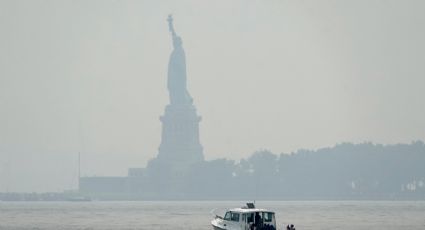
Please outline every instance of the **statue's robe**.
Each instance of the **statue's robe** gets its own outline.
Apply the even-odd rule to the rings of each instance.
[[[169,60],[168,69],[168,79],[167,84],[170,96],[170,100],[171,104],[191,104],[192,100],[187,90],[186,83],[186,70],[185,53],[181,45],[181,42],[175,42],[174,46],[174,50],[173,50]]]

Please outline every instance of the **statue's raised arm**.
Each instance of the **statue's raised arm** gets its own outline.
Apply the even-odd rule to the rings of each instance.
[[[173,18],[171,14],[169,14],[167,19],[169,27],[169,31],[172,33],[173,39],[176,35],[173,25]]]
[[[169,27],[169,31],[171,32],[173,41],[174,48],[181,47],[182,43],[182,39],[177,35],[174,29],[173,23],[173,19],[171,14],[170,14],[167,19]]]

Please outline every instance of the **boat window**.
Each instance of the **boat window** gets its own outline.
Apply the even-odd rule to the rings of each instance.
[[[231,213],[231,221],[234,221],[239,222],[239,220],[240,214],[238,213]]]
[[[247,216],[247,223],[253,223],[254,221],[254,213],[248,213]]]
[[[273,217],[273,213],[269,212],[265,212],[264,214],[263,212],[263,218],[264,222],[272,222]]]
[[[230,222],[231,218],[231,212],[226,212],[225,217],[224,215],[224,220],[229,220]]]

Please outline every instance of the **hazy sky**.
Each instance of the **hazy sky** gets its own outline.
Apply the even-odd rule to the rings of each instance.
[[[222,158],[240,159],[259,149],[269,149],[276,153],[295,151],[300,148],[315,149],[343,142],[358,142],[369,141],[386,144],[425,140],[425,1],[358,0],[346,1],[223,0],[205,1],[194,0],[172,1],[0,1],[0,191],[58,191],[76,188],[78,152],[81,152],[82,175],[126,175],[128,167],[144,167],[149,159],[156,156],[160,140],[161,123],[158,119],[169,99],[166,85],[168,60],[172,45],[166,19],[169,13],[173,13],[176,32],[182,37],[187,60],[188,86],[199,114],[204,118],[199,126],[206,159]]]

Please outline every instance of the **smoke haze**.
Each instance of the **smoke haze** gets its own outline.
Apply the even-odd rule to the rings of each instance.
[[[202,120],[199,129],[206,159],[226,158],[233,159],[246,158],[256,150],[266,148],[276,153],[332,146],[337,143],[370,141],[376,143],[391,144],[425,139],[425,6],[424,1],[215,1],[207,2],[188,0],[184,1],[0,1],[0,191],[58,191],[77,188],[78,153],[81,152],[81,174],[87,176],[126,175],[128,167],[142,167],[158,153],[161,131],[159,118],[168,102],[166,83],[168,57],[172,48],[166,20],[168,14],[174,14],[176,29],[183,38],[187,64],[187,84]]]

